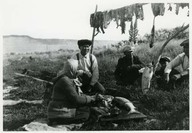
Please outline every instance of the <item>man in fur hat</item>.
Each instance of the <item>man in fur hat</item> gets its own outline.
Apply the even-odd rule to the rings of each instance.
[[[115,82],[119,85],[130,85],[134,84],[135,81],[140,77],[141,77],[141,73],[139,73],[139,71],[143,66],[141,62],[137,56],[133,55],[133,51],[132,47],[128,46],[126,46],[123,50],[125,56],[123,57],[118,60],[118,63],[116,67],[115,74],[115,78],[117,82]]]

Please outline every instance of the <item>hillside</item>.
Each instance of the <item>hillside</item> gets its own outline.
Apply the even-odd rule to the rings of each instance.
[[[69,39],[49,39],[33,38],[29,36],[23,35],[10,35],[8,36],[3,36],[3,40],[4,54],[13,52],[14,53],[24,53],[39,52],[52,51],[56,51],[60,49],[65,49],[74,50],[78,49],[77,44],[77,40]],[[103,40],[95,40],[94,44],[94,48],[98,48],[106,47],[110,46],[110,45],[118,42],[119,41]]]

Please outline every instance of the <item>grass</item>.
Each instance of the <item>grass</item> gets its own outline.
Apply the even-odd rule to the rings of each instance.
[[[121,96],[129,99],[134,102],[139,111],[143,113],[153,120],[141,121],[137,121],[139,122],[132,121],[120,123],[117,127],[113,126],[112,123],[105,124],[104,126],[95,122],[91,127],[87,127],[81,130],[189,130],[189,82],[185,82],[178,86],[177,90],[168,91],[164,91],[157,87],[154,79],[152,80],[151,91],[147,95],[143,95],[139,83],[136,83],[132,86],[122,87],[115,84],[114,72],[118,59],[124,55],[121,52],[108,49],[108,50],[101,52],[96,54],[98,61],[100,73],[100,81],[104,86],[107,90],[108,94],[115,96]],[[42,99],[45,91],[48,86],[44,83],[39,82],[29,78],[17,78],[15,82],[12,77],[15,77],[14,72],[21,72],[21,70],[25,68],[33,71],[36,73],[31,73],[33,76],[48,80],[50,80],[50,78],[45,79],[48,71],[51,78],[62,68],[64,63],[67,58],[68,54],[59,54],[58,53],[56,57],[52,52],[52,56],[46,56],[43,54],[36,56],[31,55],[35,60],[30,61],[27,54],[26,58],[25,55],[19,55],[20,57],[17,57],[17,55],[10,55],[8,59],[9,65],[3,67],[3,80],[6,85],[14,85],[16,81],[18,87],[19,85],[19,89],[11,91],[9,97],[3,99],[11,99],[16,100],[20,99],[35,100]],[[46,118],[46,104],[40,105],[33,105],[25,103],[13,106],[3,106],[3,113],[4,114],[3,121],[3,131],[13,131],[17,130],[24,125],[38,118]],[[151,60],[155,59],[155,52],[159,49],[163,42],[159,42],[151,49],[150,50],[148,44],[142,44],[135,48],[134,54],[139,56],[142,62],[146,63],[151,62]],[[180,53],[182,50],[179,44],[182,40],[172,40],[164,50],[163,55],[167,55],[173,58]],[[24,56],[22,60],[17,59]]]
[[[25,103],[22,103],[17,105],[11,106],[3,107],[3,113],[7,115],[3,117],[3,130],[6,131],[16,131],[23,125],[29,123],[34,120],[38,118],[45,118],[46,116],[45,111],[46,113],[46,107],[41,105],[33,105]]]

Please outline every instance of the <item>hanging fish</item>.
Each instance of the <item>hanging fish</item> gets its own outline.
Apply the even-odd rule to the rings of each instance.
[[[164,15],[165,10],[164,3],[151,3],[151,6],[153,14],[155,17],[159,15],[162,16]]]
[[[120,16],[120,9],[115,9],[117,10],[112,10],[112,14],[113,18],[116,23],[117,27],[115,28],[117,28],[121,25],[119,24]]]
[[[122,34],[125,34],[126,24],[125,25],[125,21],[126,20],[122,19],[121,18],[120,23]]]
[[[104,17],[103,12],[98,12],[98,19],[97,17],[98,21],[97,19],[99,28],[96,29],[99,29],[100,28],[103,34],[105,33],[104,30],[103,21],[104,23]]]
[[[178,2],[176,5],[175,12],[177,16],[179,12],[179,8],[180,6]]]
[[[176,5],[176,7],[175,12],[177,16],[179,12],[179,8],[181,7],[182,9],[187,6],[189,10],[189,3],[175,3]]]
[[[143,5],[141,4],[135,4],[135,14],[137,19],[143,20],[144,18]]]
[[[104,25],[103,27],[104,21],[104,17],[103,12],[96,12],[96,14],[92,13],[94,14],[91,14],[90,19],[90,23],[91,27],[92,27],[96,28],[98,33],[99,33],[101,28],[102,33],[105,33],[104,30]]]
[[[170,3],[169,2],[169,6],[168,10],[172,11],[172,7]]]
[[[106,29],[112,20],[111,13],[111,11],[104,11],[103,14],[103,19],[104,17],[103,23],[103,27]]]
[[[135,10],[134,5],[128,5],[130,6],[126,6],[125,9],[125,17],[124,17],[126,21],[132,21],[132,17],[134,16],[134,8]]]

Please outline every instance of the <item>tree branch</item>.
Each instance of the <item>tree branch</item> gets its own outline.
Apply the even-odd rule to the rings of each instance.
[[[184,25],[182,25],[180,30],[179,30],[165,42],[161,48],[158,55],[159,55],[158,58],[158,60],[154,66],[155,66],[154,69],[154,74],[158,65],[158,63],[160,59],[164,49],[167,44],[175,37],[185,30],[189,27],[189,24],[184,27]]]

